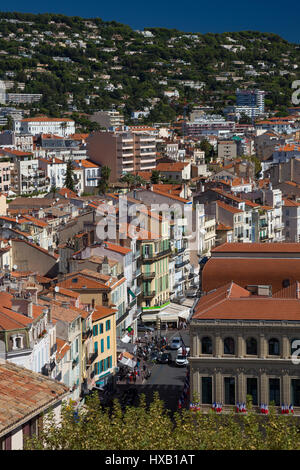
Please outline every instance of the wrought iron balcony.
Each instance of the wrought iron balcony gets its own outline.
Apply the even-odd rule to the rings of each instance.
[[[154,279],[156,274],[155,272],[147,273],[143,272],[142,274],[142,278],[145,280]]]
[[[156,296],[154,295],[156,294],[155,291],[151,291],[153,292],[143,292],[143,298],[146,299],[150,299]]]
[[[94,352],[88,356],[87,363],[88,366],[92,365],[93,361],[94,362],[98,355],[98,352],[96,351]]]

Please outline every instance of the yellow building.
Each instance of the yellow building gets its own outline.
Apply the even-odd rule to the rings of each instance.
[[[116,316],[117,310],[108,307],[98,306],[95,309],[92,315],[92,325],[93,349],[95,357],[93,361],[93,384],[102,387],[111,380],[116,368],[117,362],[116,326]]]

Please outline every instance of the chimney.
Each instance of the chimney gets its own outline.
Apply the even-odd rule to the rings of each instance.
[[[29,318],[33,318],[33,304],[32,300],[29,300],[27,306],[27,314]]]

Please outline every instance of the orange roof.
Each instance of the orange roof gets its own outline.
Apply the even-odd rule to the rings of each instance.
[[[78,198],[77,194],[71,190],[67,188],[62,188],[57,192],[61,195],[68,198],[72,197],[73,198]]]
[[[75,122],[71,119],[65,118],[50,118],[45,116],[41,116],[39,117],[25,118],[20,121],[23,122],[73,122],[71,123]]]
[[[231,282],[222,286],[215,291],[200,298],[195,308],[193,319],[198,320],[214,319],[235,320],[243,320],[296,321],[300,321],[300,301],[297,299],[267,297],[251,295],[250,292]]]
[[[132,251],[130,248],[125,247],[118,245],[117,245],[104,241],[103,244],[104,247],[111,251],[112,251],[125,255]]]
[[[88,160],[75,160],[75,161],[78,165],[80,164],[83,166],[81,167],[88,168],[99,168],[100,166]]]
[[[212,252],[237,253],[291,253],[300,253],[300,243],[288,243],[284,242],[280,243],[240,243],[236,242],[234,243],[225,243],[219,246],[212,249]]]
[[[289,199],[285,199],[284,197],[283,202],[284,200],[284,205],[290,207],[296,207],[300,206],[300,202],[296,202],[296,201]]]
[[[5,436],[12,429],[16,429],[24,423],[28,422],[29,416],[35,417],[44,409],[50,408],[64,397],[69,396],[69,388],[65,385],[35,372],[7,361],[0,363],[0,407],[1,411],[0,418],[0,434]]]
[[[243,211],[232,206],[221,201],[216,201],[216,203],[219,207],[224,209],[228,211],[228,212],[235,213],[242,213]]]
[[[183,171],[185,167],[189,165],[189,163],[181,162],[175,162],[173,163],[158,163],[156,167],[156,170],[159,171],[174,172]]]
[[[118,310],[117,309],[113,309],[109,307],[101,306],[96,306],[96,307],[92,315],[92,320],[93,322],[98,321],[106,317],[111,316],[116,314]]]

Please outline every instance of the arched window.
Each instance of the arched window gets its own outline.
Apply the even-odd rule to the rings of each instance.
[[[212,341],[210,337],[203,337],[201,341],[202,345],[202,354],[212,354]]]
[[[280,345],[279,340],[275,338],[271,338],[269,341],[269,355],[279,355],[280,353]]]
[[[257,355],[257,341],[255,338],[251,337],[246,340],[246,354],[249,355]]]
[[[228,337],[224,339],[224,354],[235,354],[235,346],[234,339],[230,337]]]

